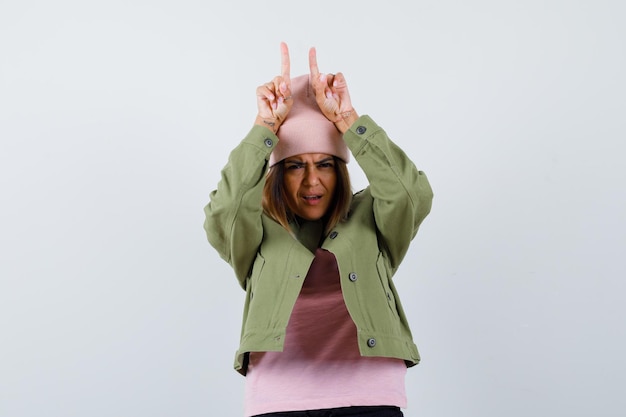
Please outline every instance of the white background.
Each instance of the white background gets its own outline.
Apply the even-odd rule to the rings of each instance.
[[[0,417],[241,416],[244,379],[232,370],[244,298],[231,270],[205,240],[202,210],[230,151],[248,131],[256,113],[254,89],[280,71],[279,41],[289,43],[294,76],[308,71],[307,48],[316,46],[322,72],[345,72],[357,112],[371,115],[428,175],[435,193],[434,205],[396,278],[423,360],[407,374],[408,417],[623,416],[626,409],[625,213],[626,65],[625,3],[617,0],[339,1],[67,1],[0,1]],[[363,186],[357,165],[350,163],[357,189]]]

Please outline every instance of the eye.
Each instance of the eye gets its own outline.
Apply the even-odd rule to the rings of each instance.
[[[299,169],[304,168],[304,166],[303,164],[295,163],[287,163],[286,165],[286,169],[291,170]]]
[[[330,168],[334,167],[334,163],[332,161],[328,161],[326,162],[322,162],[317,165],[320,168]]]

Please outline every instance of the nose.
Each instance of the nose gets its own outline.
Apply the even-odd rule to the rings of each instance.
[[[307,166],[305,173],[304,182],[305,186],[306,185],[314,186],[319,184],[319,179],[317,171],[315,166]]]

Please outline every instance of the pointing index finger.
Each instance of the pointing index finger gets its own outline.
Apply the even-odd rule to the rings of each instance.
[[[309,60],[310,72],[312,79],[318,79],[320,73],[318,67],[316,55],[316,51],[315,47],[311,47],[309,51]]]
[[[288,47],[285,42],[281,42],[281,74],[284,79],[288,82],[290,81],[290,60]]]

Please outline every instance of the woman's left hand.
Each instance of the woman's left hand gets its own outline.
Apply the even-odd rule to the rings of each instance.
[[[324,115],[343,133],[348,130],[353,123],[358,119],[358,115],[353,108],[345,78],[342,73],[330,74],[320,73],[318,68],[315,48],[310,48],[309,55],[310,78],[315,95],[317,104]]]

